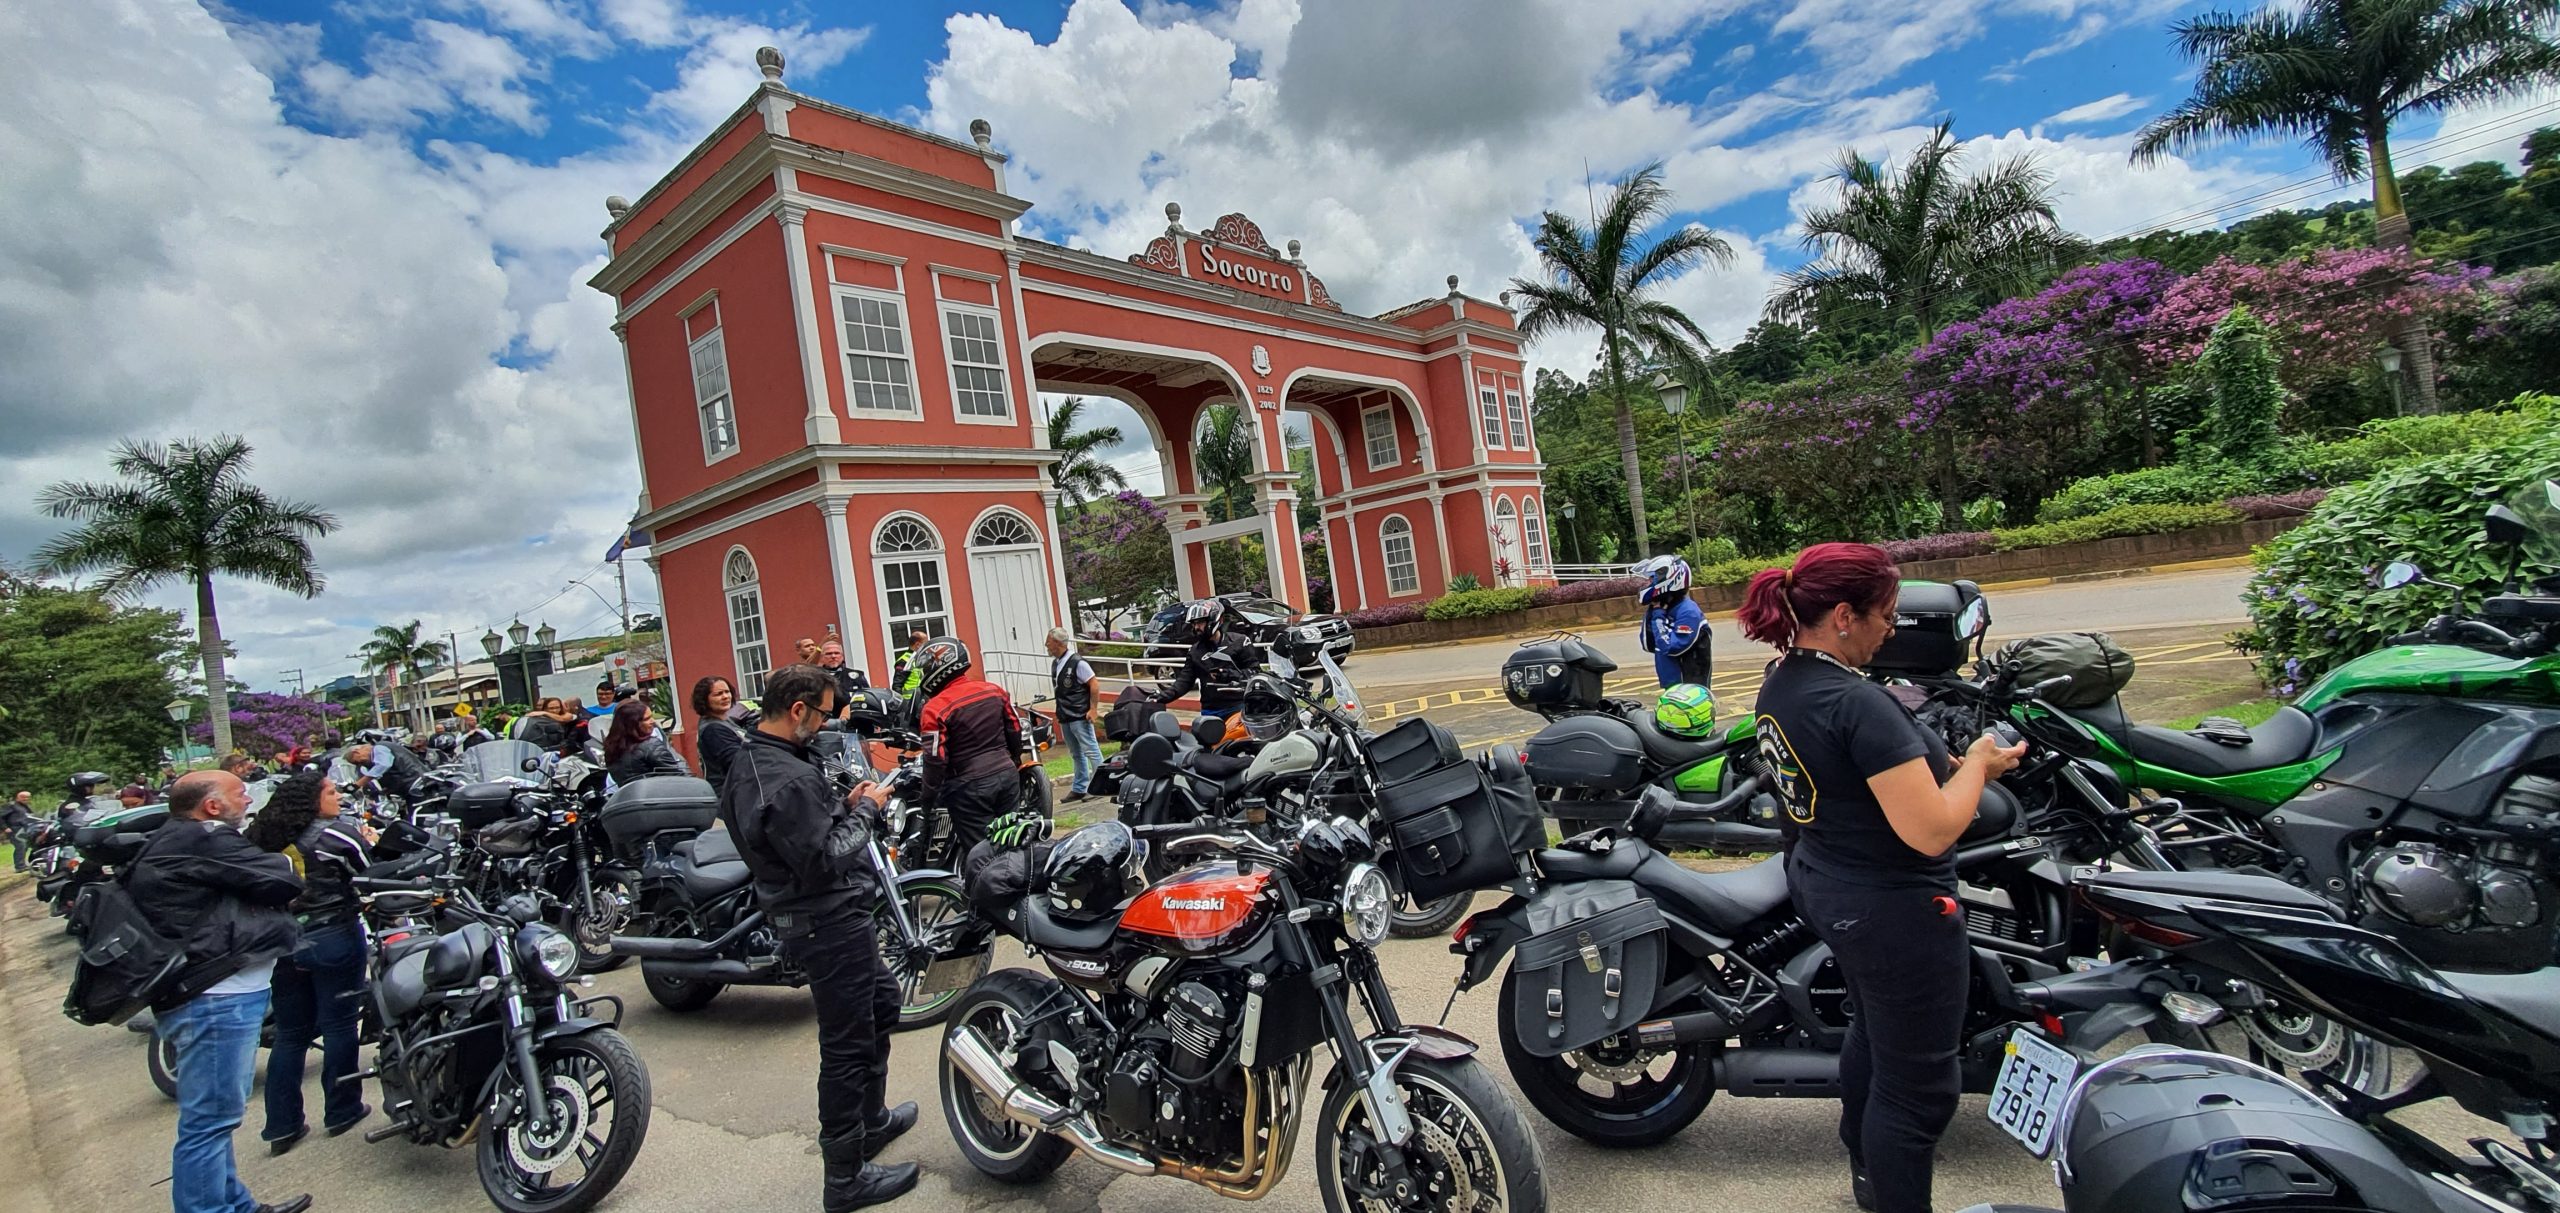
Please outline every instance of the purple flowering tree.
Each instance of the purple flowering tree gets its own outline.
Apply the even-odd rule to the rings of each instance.
[[[1125,614],[1142,614],[1175,589],[1173,555],[1165,512],[1155,502],[1131,489],[1094,500],[1063,523],[1069,591],[1080,609],[1096,608],[1113,619]]]
[[[339,729],[348,712],[344,706],[323,700],[281,694],[253,692],[233,696],[230,703],[230,737],[235,748],[261,761],[294,746],[316,742],[325,733]],[[210,744],[215,734],[211,721],[197,722],[189,731],[196,740]]]
[[[1793,522],[1797,542],[1893,537],[1900,508],[1925,490],[1924,465],[1910,429],[1901,423],[1910,410],[1896,386],[1873,375],[1850,372],[1802,382],[1766,399],[1743,402],[1724,420],[1718,444],[1708,457],[1719,493],[1726,499],[1745,498]]]

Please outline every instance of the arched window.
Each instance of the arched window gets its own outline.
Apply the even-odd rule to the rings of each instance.
[[[1026,519],[1010,510],[999,510],[986,516],[978,525],[971,538],[971,547],[976,548],[1035,546],[1039,543],[1039,536]]]
[[[725,561],[723,576],[732,639],[737,691],[741,699],[760,697],[770,666],[758,574],[754,561],[745,548],[733,548]]]
[[[1550,567],[1546,536],[1546,528],[1543,504],[1537,500],[1523,497],[1525,507],[1523,514],[1527,552],[1530,567],[1534,569],[1546,569]]]
[[[950,633],[940,538],[926,521],[912,514],[899,514],[887,519],[876,534],[874,548],[882,598],[883,653],[903,653],[909,631],[922,629],[929,638]]]
[[[1417,594],[1420,590],[1419,567],[1411,525],[1401,515],[1389,515],[1380,526],[1381,545],[1390,595]]]

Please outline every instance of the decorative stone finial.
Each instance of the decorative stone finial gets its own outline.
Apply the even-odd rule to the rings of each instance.
[[[1165,207],[1165,214],[1170,225],[1178,227],[1181,221],[1182,210],[1179,202],[1168,202]]]
[[[983,118],[976,118],[969,123],[969,132],[974,142],[983,150],[990,146],[992,133],[991,123]]]
[[[1447,291],[1452,295],[1459,294],[1459,277],[1455,274],[1449,274],[1446,279]]]
[[[1300,259],[1301,242],[1296,239],[1290,239],[1286,246],[1289,259],[1293,261]]]
[[[782,82],[785,63],[783,54],[777,47],[765,46],[757,49],[755,53],[755,60],[766,81],[777,84]]]
[[[1498,294],[1498,300],[1504,307],[1508,308],[1512,306],[1513,291],[1505,290]]]
[[[610,195],[605,201],[605,207],[610,217],[617,221],[625,217],[630,209],[630,204],[627,199],[619,195]]]

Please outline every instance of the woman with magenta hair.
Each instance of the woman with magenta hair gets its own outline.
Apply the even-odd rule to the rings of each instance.
[[[1743,636],[1780,649],[1757,700],[1757,736],[1792,838],[1785,865],[1796,907],[1837,958],[1852,1016],[1839,1067],[1844,1100],[1840,1134],[1852,1161],[1853,1194],[1859,1207],[1877,1213],[1928,1213],[1935,1145],[1956,1109],[1960,1081],[1957,1058],[1970,974],[1970,945],[1955,903],[1954,846],[1972,820],[1986,782],[2015,767],[2025,746],[2005,747],[1986,733],[1958,760],[1885,689],[1859,673],[1894,629],[1900,574],[1888,555],[1873,545],[1830,542],[1805,549],[1789,569],[1764,570],[1752,579],[1738,617]]]

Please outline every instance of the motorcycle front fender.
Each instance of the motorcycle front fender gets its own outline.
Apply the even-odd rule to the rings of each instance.
[[[1401,1144],[1410,1139],[1414,1128],[1397,1095],[1395,1075],[1408,1058],[1417,1055],[1436,1060],[1455,1060],[1474,1055],[1478,1048],[1474,1042],[1455,1032],[1432,1026],[1412,1025],[1395,1032],[1375,1034],[1361,1040],[1373,1063],[1362,1093],[1373,1121],[1389,1144]],[[1347,1067],[1337,1065],[1330,1068],[1323,1085],[1328,1096],[1345,1082]]]
[[[601,1029],[616,1027],[615,1021],[587,1016],[574,1016],[534,1030],[533,1043],[538,1047],[553,1040],[583,1035]]]
[[[941,869],[921,868],[901,872],[897,878],[898,887],[903,890],[914,884],[939,881],[957,884],[959,878],[955,872]]]

